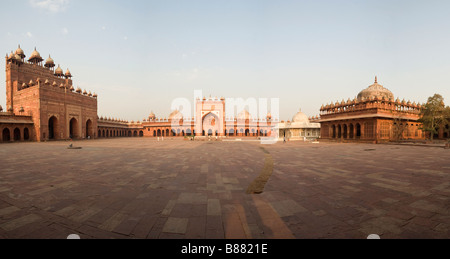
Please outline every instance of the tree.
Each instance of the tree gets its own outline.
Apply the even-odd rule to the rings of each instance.
[[[450,143],[450,124],[449,126],[450,122],[450,106],[447,106],[444,111],[444,117],[445,117],[447,122],[446,123],[444,127],[443,126],[444,131],[447,135],[447,138]]]
[[[396,141],[403,140],[403,136],[405,131],[406,131],[408,123],[403,120],[402,120],[400,116],[398,116],[393,119],[393,128],[392,126],[393,139]]]
[[[445,106],[444,102],[444,98],[439,94],[435,94],[433,97],[429,97],[427,103],[423,107],[421,111],[421,119],[419,120],[422,124],[422,130],[430,133],[431,137],[430,137],[433,142],[434,135],[438,133],[440,128],[444,127],[448,122],[448,115],[447,117],[448,110]]]

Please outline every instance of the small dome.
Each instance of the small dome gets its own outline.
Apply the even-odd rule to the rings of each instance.
[[[28,61],[34,63],[42,62],[43,60],[43,59],[40,54],[36,49],[35,47],[35,49],[32,53]]]
[[[98,96],[95,92],[93,95],[94,98],[97,98]]]
[[[153,110],[149,115],[149,119],[155,119],[156,117],[156,116],[153,112]]]
[[[169,116],[169,119],[175,119],[173,118],[177,119],[181,119],[183,117],[182,113],[181,113],[177,110],[173,111]]]
[[[67,69],[65,75],[66,78],[71,78],[72,76],[69,70],[70,69]]]
[[[14,58],[16,61],[16,62],[21,63],[22,63],[22,59],[20,55],[16,54],[15,53]]]
[[[82,90],[79,86],[76,91],[77,93],[81,94],[82,92]]]
[[[25,58],[26,57],[23,50],[21,48],[19,44],[17,51],[16,49],[15,54],[17,55],[21,58]]]
[[[393,93],[389,90],[385,88],[377,82],[377,77],[375,77],[375,83],[362,91],[358,94],[358,100],[360,101],[366,99],[372,100],[375,99],[380,99],[380,100],[384,97],[389,100],[390,99],[394,99],[394,97]]]
[[[8,57],[8,60],[10,60],[14,59],[15,55],[12,51],[11,52]]]
[[[293,117],[292,122],[304,122],[309,123],[309,120],[307,116],[300,110],[297,114]]]
[[[83,95],[87,95],[87,91],[85,89],[83,92]]]
[[[55,65],[54,61],[49,54],[49,57],[46,61],[44,66],[48,68],[52,68],[56,66]]]
[[[64,73],[61,67],[60,66],[59,64],[58,67],[55,71],[55,76],[64,76]]]

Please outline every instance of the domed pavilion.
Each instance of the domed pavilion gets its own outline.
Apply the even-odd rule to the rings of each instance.
[[[339,102],[322,105],[320,111],[321,113],[319,121],[321,125],[321,138],[326,139],[349,142],[353,141],[378,143],[395,140],[419,139],[423,139],[425,136],[421,129],[421,125],[418,121],[420,117],[420,111],[423,105],[414,102],[396,99],[391,91],[378,83],[378,79],[376,76],[374,84],[363,90],[353,99],[343,100]]]
[[[320,137],[320,123],[312,123],[306,114],[304,114],[301,110],[293,116],[292,121],[282,122],[278,124],[279,135],[280,141],[285,139],[290,141],[293,140],[304,140],[302,141],[310,140],[314,140]]]

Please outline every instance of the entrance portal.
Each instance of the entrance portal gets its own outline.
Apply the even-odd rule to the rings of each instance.
[[[58,126],[58,122],[57,118],[53,116],[49,119],[48,126],[49,138],[50,140],[57,139]]]
[[[86,138],[91,138],[95,137],[93,135],[93,129],[92,124],[93,124],[91,120],[89,120],[91,119],[87,120],[86,125]]]
[[[213,136],[213,134],[218,135],[219,129],[219,125],[220,121],[218,117],[214,114],[212,113],[208,113],[203,119],[203,132],[207,132],[208,136]]]
[[[71,118],[70,125],[70,137],[71,139],[75,139],[79,137],[78,123],[77,119],[73,118],[72,120]]]

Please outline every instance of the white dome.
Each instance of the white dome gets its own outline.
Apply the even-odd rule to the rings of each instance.
[[[182,119],[183,117],[182,113],[177,110],[173,111],[169,116],[169,119]]]
[[[250,113],[246,110],[244,110],[238,114],[238,119],[241,120],[245,120],[249,119],[250,120],[252,118]]]
[[[309,123],[309,119],[308,118],[303,112],[300,111],[293,117],[292,122],[304,122]]]

